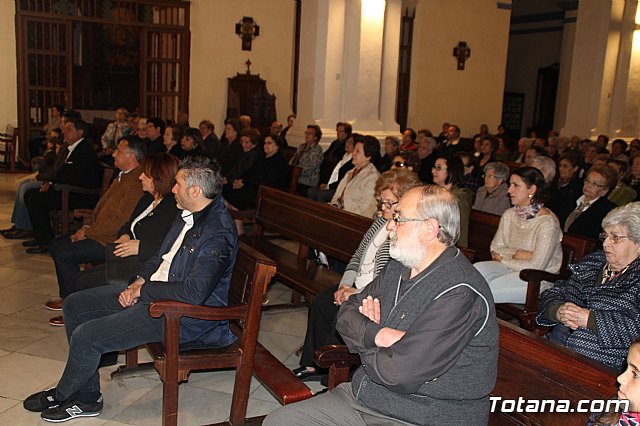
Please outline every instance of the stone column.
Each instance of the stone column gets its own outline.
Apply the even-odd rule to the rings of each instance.
[[[305,0],[302,5],[298,105],[298,114],[295,127],[286,135],[290,144],[295,147],[304,141],[303,134],[308,124],[318,124],[323,130],[322,145],[326,146],[336,137],[335,124],[339,121],[346,121],[352,124],[355,132],[374,135],[380,138],[390,134],[399,135],[399,126],[395,121],[395,112],[401,4],[401,0]]]
[[[577,134],[583,137],[590,136],[597,126],[605,64],[605,57],[612,5],[610,1],[590,0],[582,0],[579,5],[570,69],[569,89],[567,93],[567,106],[564,126],[561,130],[562,134],[570,135]]]
[[[577,135],[594,138],[601,134],[606,134],[612,138],[636,138],[640,130],[640,53],[640,31],[636,30],[636,16],[638,1],[613,0],[609,1],[589,0],[581,0],[572,44],[571,30],[565,38],[556,113],[557,125],[565,135]],[[565,48],[572,53],[570,60],[566,60]]]

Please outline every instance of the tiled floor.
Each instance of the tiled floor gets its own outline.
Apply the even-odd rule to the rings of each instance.
[[[0,425],[37,425],[46,424],[38,415],[22,409],[22,400],[32,393],[55,386],[64,368],[68,349],[64,329],[49,326],[46,321],[53,315],[42,306],[50,296],[57,296],[57,283],[51,258],[47,255],[27,255],[19,241],[10,241],[0,237]],[[142,425],[161,425],[162,388],[160,380],[155,373],[133,377],[110,380],[109,375],[115,367],[101,369],[102,389],[105,400],[105,407],[102,415],[96,418],[78,420],[73,423],[91,426]],[[193,373],[187,383],[180,385],[179,425],[198,425],[222,421],[228,418],[234,375],[232,371],[212,373]],[[264,312],[261,323],[260,342],[289,367],[297,367],[299,361],[294,352],[303,342],[307,315],[306,308],[293,310]],[[9,227],[15,191],[15,183],[20,175],[0,174],[0,229]],[[280,405],[270,395],[254,378],[247,416],[266,415]],[[290,292],[280,284],[274,284],[267,295],[271,303],[282,303],[287,301]],[[312,382],[311,386],[315,391],[321,388],[319,384]]]

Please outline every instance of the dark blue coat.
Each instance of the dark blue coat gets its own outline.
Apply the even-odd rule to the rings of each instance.
[[[194,214],[194,225],[186,234],[181,245],[170,266],[168,282],[154,282],[149,280],[163,261],[162,255],[168,253],[185,225],[180,214],[176,219],[167,234],[158,253],[143,266],[140,276],[146,280],[141,289],[140,302],[148,304],[158,300],[172,300],[196,305],[217,306],[226,306],[232,272],[238,249],[238,241],[236,229],[232,218],[225,207],[222,198],[219,194],[207,208]],[[224,347],[234,342],[236,338],[231,332],[227,321],[204,321],[191,318],[181,318],[181,343],[193,346]]]

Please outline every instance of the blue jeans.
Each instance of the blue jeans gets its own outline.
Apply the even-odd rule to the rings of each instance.
[[[24,199],[24,195],[28,190],[37,189],[41,186],[42,182],[34,181],[25,181],[20,183],[17,191],[12,214],[11,222],[14,223],[16,228],[23,230],[32,230],[32,227],[27,208]]]
[[[55,265],[59,288],[59,294],[61,298],[65,298],[74,292],[74,279],[80,272],[80,265],[92,261],[105,261],[105,246],[92,239],[86,239],[78,241],[73,244],[70,240],[70,235],[62,235],[55,238],[51,243],[49,249]]]
[[[63,305],[63,314],[69,345],[69,355],[63,374],[56,388],[56,399],[65,400],[77,392],[91,393],[100,391],[100,381],[98,368],[102,354],[128,349],[150,342],[162,341],[164,334],[164,318],[154,319],[148,315],[148,305],[139,303],[129,308],[123,308],[118,301],[119,294],[127,287],[113,285],[94,288],[75,293],[66,298]]]

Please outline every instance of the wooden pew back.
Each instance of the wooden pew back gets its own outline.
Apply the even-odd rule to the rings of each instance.
[[[314,248],[343,262],[348,262],[352,256],[373,220],[338,209],[298,196],[263,186],[259,191],[257,204],[256,225],[255,234],[261,236],[264,231],[275,232],[287,238],[298,242],[303,246]],[[306,253],[299,253],[302,257],[306,258]]]
[[[606,366],[570,350],[550,342],[502,320],[498,320],[500,331],[500,347],[497,382],[492,395],[511,400],[518,400],[521,396],[524,400],[549,399],[571,401],[571,408],[577,408],[578,401],[584,399],[594,400],[599,399],[607,400],[615,397],[617,390],[616,380],[617,372]],[[546,425],[550,426],[585,425],[590,413],[579,413],[574,411],[569,413],[495,412],[491,414],[490,425]]]
[[[475,260],[480,261],[491,260],[490,246],[499,224],[501,216],[473,209],[471,209],[468,236],[468,247],[475,251]]]

